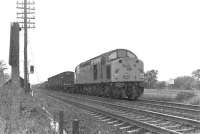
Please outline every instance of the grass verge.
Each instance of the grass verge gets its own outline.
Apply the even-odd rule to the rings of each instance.
[[[198,90],[180,90],[176,89],[178,90],[172,89],[145,89],[143,96],[140,98],[149,99],[163,101],[174,102],[187,104],[200,105],[200,91]]]

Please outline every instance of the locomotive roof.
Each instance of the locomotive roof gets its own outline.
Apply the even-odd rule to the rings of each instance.
[[[90,59],[86,61],[79,64],[78,66],[80,66],[95,59],[103,56],[106,55],[106,56],[112,53],[113,52],[120,50],[122,50],[127,51],[135,55],[136,57],[137,59],[137,57],[134,53],[129,50],[125,49],[114,49],[116,50],[112,50],[104,53],[100,55]]]
[[[71,73],[69,74],[75,73],[71,71],[66,71],[55,75],[48,78],[49,79],[59,76],[64,75],[67,73]]]

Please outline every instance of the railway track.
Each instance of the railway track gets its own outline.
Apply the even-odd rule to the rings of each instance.
[[[145,108],[150,110],[159,112],[163,113],[167,113],[172,115],[179,116],[187,118],[195,119],[196,120],[200,120],[200,107],[198,106],[192,105],[188,105],[176,103],[172,103],[157,101],[149,100],[151,101],[144,100],[140,100],[135,103],[134,102],[134,106],[140,107],[141,108]]]
[[[60,101],[69,103],[83,109],[87,110],[90,114],[99,119],[115,126],[125,130],[126,131],[130,133],[148,133],[169,134],[183,134],[181,133],[188,134],[186,133],[191,134],[200,133],[200,123],[199,121],[181,117],[164,114],[162,113],[154,112],[142,109],[129,107],[98,100],[94,100],[86,98],[74,96],[66,95],[59,95],[59,97],[51,94],[50,96],[54,98],[59,99]]]
[[[193,119],[196,120],[200,120],[200,107],[195,105],[188,105],[177,103],[172,103],[161,101],[157,101],[149,100],[151,101],[145,100],[132,101],[122,100],[118,100],[114,99],[106,98],[92,96],[80,95],[95,100],[111,102],[115,104],[117,104],[129,107],[136,108],[145,109],[150,111],[157,112],[165,114],[187,118]],[[77,96],[81,96],[79,95],[74,95]]]
[[[145,99],[141,99],[138,101],[141,101],[143,103],[148,103],[149,105],[149,103],[153,104],[166,106],[171,107],[173,107],[185,109],[190,109],[200,111],[200,106],[196,105],[191,105],[179,103],[175,103],[163,101],[149,100]]]

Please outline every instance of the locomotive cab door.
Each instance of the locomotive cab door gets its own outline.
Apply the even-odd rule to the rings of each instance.
[[[105,72],[104,70],[105,70],[106,57],[102,56],[101,61],[100,67],[101,69],[100,74],[101,82],[103,82],[105,75],[104,76]]]
[[[97,71],[98,73],[97,68],[97,64],[96,64],[94,65],[93,66],[93,79],[96,80],[97,80],[97,75],[98,77]]]
[[[106,68],[106,79],[109,80],[111,79],[111,65],[107,65]]]

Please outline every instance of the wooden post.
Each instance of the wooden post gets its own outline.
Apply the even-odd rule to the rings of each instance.
[[[64,116],[64,112],[62,111],[60,111],[59,114],[59,134],[63,134],[63,127],[64,121],[63,120]]]
[[[33,20],[31,19],[35,19],[36,18],[32,15],[36,12],[34,12],[35,8],[32,8],[32,5],[36,4],[33,2],[32,3],[28,0],[22,0],[25,2],[17,2],[17,9],[18,9],[21,11],[17,13],[17,17],[20,21],[18,22],[23,25],[20,27],[24,29],[24,84],[25,92],[29,94],[30,94],[29,78],[28,67],[28,54],[27,50],[28,38],[28,29],[31,28],[35,28],[35,23],[31,21]],[[21,16],[18,16],[19,15]]]
[[[73,134],[79,134],[79,123],[78,119],[75,119],[72,124],[72,128]]]

